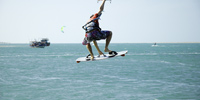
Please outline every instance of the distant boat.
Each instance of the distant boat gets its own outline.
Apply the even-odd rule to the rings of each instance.
[[[34,48],[44,48],[46,46],[50,46],[50,41],[49,43],[47,38],[44,38],[40,41],[35,41],[37,40],[33,41],[30,41],[30,46]]]
[[[152,47],[157,46],[158,46],[155,42],[153,46],[152,44]]]

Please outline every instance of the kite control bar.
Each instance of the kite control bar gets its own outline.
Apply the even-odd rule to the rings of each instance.
[[[102,0],[97,0],[97,4],[99,1],[104,1]],[[111,0],[107,0],[105,1],[110,1],[111,4]]]

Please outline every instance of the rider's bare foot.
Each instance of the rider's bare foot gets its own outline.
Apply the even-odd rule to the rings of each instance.
[[[90,56],[92,57],[89,59],[93,60],[94,58],[94,56]]]
[[[112,51],[107,48],[106,49],[105,47],[104,52],[110,52]]]
[[[99,52],[99,55],[103,55],[103,53],[101,52]]]

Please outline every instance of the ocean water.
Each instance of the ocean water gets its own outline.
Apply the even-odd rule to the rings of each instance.
[[[124,57],[117,57],[99,61],[75,63],[78,57],[86,56],[88,53],[86,47],[79,44],[52,44],[48,47],[42,48],[30,48],[28,44],[0,44],[0,100],[184,100],[200,100],[200,44],[196,43],[191,43],[187,44],[181,43],[177,44],[173,43],[167,44],[158,44],[158,46],[152,46],[152,44],[132,43],[134,44],[121,44],[111,43],[109,47],[112,50],[118,51],[129,50],[128,54]],[[104,50],[104,44],[99,44],[100,49]],[[97,54],[96,50],[93,45],[93,53]]]

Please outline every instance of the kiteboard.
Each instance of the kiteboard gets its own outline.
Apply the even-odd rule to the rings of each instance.
[[[91,57],[89,56],[85,57],[81,57],[77,59],[76,60],[77,63],[84,62],[85,61],[94,61],[101,60],[105,59],[112,58],[120,56],[126,56],[124,55],[128,53],[128,50],[125,51],[115,52],[111,54],[107,54],[94,56],[94,58],[95,59],[91,60]]]

